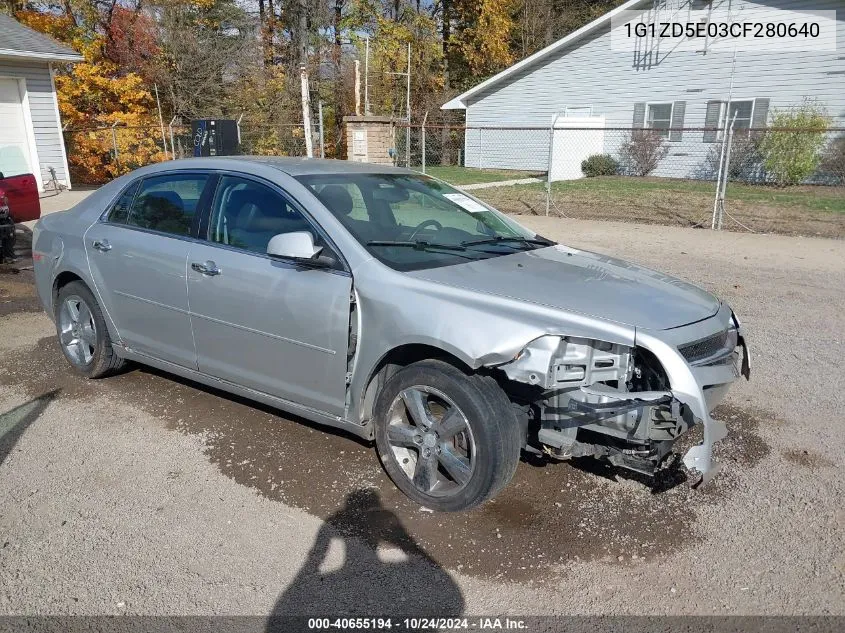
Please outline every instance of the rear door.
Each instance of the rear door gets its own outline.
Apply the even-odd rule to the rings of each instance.
[[[211,210],[206,242],[193,242],[189,248],[188,289],[199,370],[205,373],[324,412],[340,415],[344,413],[350,307],[351,275],[344,270],[316,269],[265,255],[268,241],[278,233],[308,230],[327,248],[331,248],[319,231],[281,191],[262,182],[238,176],[221,176]]]
[[[186,286],[186,270],[188,249],[198,230],[200,209],[205,200],[203,195],[213,177],[207,173],[174,172],[147,177],[134,183],[122,193],[104,221],[93,225],[86,233],[85,244],[95,284],[119,332],[121,340],[135,351],[188,368],[196,369],[196,356],[192,335]]]

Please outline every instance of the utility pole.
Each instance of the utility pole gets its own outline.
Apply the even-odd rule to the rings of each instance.
[[[308,78],[305,66],[301,66],[301,88],[304,132],[306,144],[306,153],[308,158],[313,158],[313,146],[312,129],[310,109],[310,99],[308,85]]]
[[[406,129],[406,167],[410,167],[411,121],[410,95],[411,85],[411,44],[409,41],[407,49],[407,85],[406,98],[407,120],[408,126]]]
[[[318,100],[318,105],[319,128],[320,148],[320,158],[325,158],[324,128],[323,123],[323,104],[322,100]]]
[[[360,117],[361,113],[361,106],[360,83],[360,62],[356,59],[354,62],[354,83],[355,105],[355,115]]]
[[[365,68],[364,75],[365,73],[364,90],[364,115],[370,115],[369,93],[368,88],[369,66],[369,36],[367,34],[365,42]]]
[[[167,157],[168,151],[167,143],[165,133],[162,113],[157,85],[157,82],[154,86],[155,93],[161,134],[163,146],[165,157]],[[175,158],[172,146],[171,147],[171,158]]]
[[[411,45],[409,41],[407,48],[407,72],[388,72],[387,75],[406,76],[406,120],[407,124],[406,129],[406,166],[410,166],[410,146],[411,132],[410,128],[411,120],[411,108],[410,104],[411,82]]]

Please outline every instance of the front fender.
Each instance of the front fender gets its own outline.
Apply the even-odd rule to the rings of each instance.
[[[419,343],[441,349],[459,359],[472,369],[510,362],[531,341],[547,335],[564,335],[603,340],[630,346],[634,344],[635,328],[537,304],[446,286],[393,271],[373,260],[354,271],[357,309],[359,316],[359,336],[350,386],[350,402],[347,417],[363,425],[367,423],[363,402],[370,378],[382,359],[392,350],[410,343]]]

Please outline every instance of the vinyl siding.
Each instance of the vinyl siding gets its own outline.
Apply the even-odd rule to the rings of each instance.
[[[684,127],[704,127],[707,101],[727,100],[731,84],[732,52],[671,52],[650,65],[635,66],[632,54],[611,50],[609,23],[603,30],[543,59],[473,97],[466,110],[467,126],[528,125],[548,128],[553,116],[567,106],[592,106],[594,115],[605,115],[606,127],[631,127],[635,103],[686,101]],[[738,52],[736,58],[732,100],[770,98],[770,109],[799,105],[805,97],[815,98],[825,106],[836,127],[845,127],[845,0],[819,0],[813,3],[813,10],[837,10],[837,51],[794,54]],[[548,147],[543,148],[542,134],[531,132],[532,140],[518,141],[511,137],[501,149],[485,138],[482,144],[466,142],[466,165],[542,169],[547,163]],[[699,158],[708,148],[702,146],[702,132],[684,133],[682,142],[671,144],[671,156],[676,154],[675,170],[685,161],[684,173],[654,175],[690,176],[695,169],[693,155]],[[806,7],[806,2],[794,0],[777,0],[755,3],[740,0],[734,5],[757,4],[795,10]],[[525,148],[531,156],[517,157],[509,153],[514,146]],[[609,144],[621,134],[607,134]],[[493,158],[505,154],[501,162]],[[606,145],[607,152],[615,149]]]
[[[51,165],[55,169],[58,180],[68,183],[69,180],[62,151],[63,140],[59,121],[57,119],[50,75],[47,63],[24,63],[0,58],[0,77],[25,78],[35,143],[41,169],[40,183],[50,178],[48,169]]]

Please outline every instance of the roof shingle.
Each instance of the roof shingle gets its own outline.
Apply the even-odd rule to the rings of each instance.
[[[83,57],[75,51],[59,43],[48,36],[27,27],[8,16],[0,14],[0,57],[11,57],[25,59],[36,59],[48,61],[60,61],[67,62],[82,61]]]

